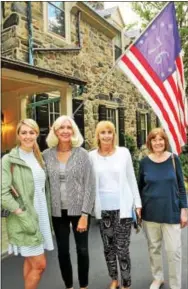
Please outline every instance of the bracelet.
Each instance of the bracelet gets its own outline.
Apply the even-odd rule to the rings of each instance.
[[[81,216],[88,217],[88,214],[83,212],[82,212]]]

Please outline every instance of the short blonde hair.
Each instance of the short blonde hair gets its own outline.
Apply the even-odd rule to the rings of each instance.
[[[72,148],[73,147],[80,147],[83,143],[83,138],[76,123],[75,122],[71,117],[66,115],[61,115],[63,116],[58,117],[54,122],[47,137],[46,141],[49,148],[55,147],[57,146],[59,142],[58,137],[57,137],[55,132],[60,128],[63,122],[68,121],[70,122],[73,130],[73,135],[71,139]]]
[[[96,147],[100,147],[99,133],[103,130],[106,129],[108,129],[112,131],[114,137],[113,140],[113,148],[115,148],[117,144],[117,137],[115,128],[114,124],[110,121],[101,121],[97,124],[95,132],[94,146]]]
[[[147,147],[150,152],[153,152],[153,150],[151,142],[152,139],[156,139],[154,138],[158,135],[162,138],[164,139],[165,145],[164,151],[170,150],[169,149],[169,140],[167,135],[163,129],[161,128],[155,128],[151,130],[147,138],[146,145]]]
[[[40,131],[38,124],[32,119],[22,119],[18,124],[16,130],[16,136],[18,145],[20,145],[20,140],[19,142],[18,136],[20,132],[22,125],[26,125],[32,129],[36,132],[38,138]],[[39,163],[41,167],[44,167],[44,163],[40,149],[38,145],[37,140],[34,145],[33,150],[35,156]]]

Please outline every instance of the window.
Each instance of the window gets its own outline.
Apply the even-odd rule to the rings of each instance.
[[[117,34],[119,35],[116,35],[114,42],[114,49],[115,61],[121,56],[122,52],[122,42],[121,33]]]
[[[136,117],[137,139],[137,147],[139,148],[146,143],[147,136],[151,129],[151,114],[150,112],[144,113],[146,112],[142,112],[136,111]]]
[[[48,31],[56,34],[61,36],[65,38],[65,2],[59,2],[53,1],[55,2],[48,2]]]
[[[141,113],[141,139],[142,145],[146,143],[147,133],[147,114]]]
[[[49,126],[51,127],[53,123],[60,115],[60,101],[55,101],[57,102],[53,102],[48,104],[49,108]]]
[[[116,110],[115,109],[107,108],[106,110],[107,116],[107,120],[111,121],[115,126],[116,128]]]

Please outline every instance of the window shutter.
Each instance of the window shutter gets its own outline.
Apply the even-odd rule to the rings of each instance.
[[[119,126],[119,146],[125,146],[125,138],[124,140],[125,129],[124,118],[125,120],[124,113],[124,108],[118,108],[118,112]]]
[[[85,137],[84,120],[84,105],[82,105],[79,109],[74,116],[74,120],[76,123],[85,141]],[[83,104],[83,100],[75,99],[73,99],[73,114],[74,112],[82,102]],[[84,148],[84,143],[83,146]]]
[[[137,146],[139,149],[142,145],[141,129],[141,116],[139,111],[136,111],[136,122],[137,136]]]
[[[147,113],[147,136],[151,130],[151,114],[149,113]]]
[[[36,121],[38,124],[40,128],[40,133],[38,139],[38,143],[41,151],[42,151],[47,148],[46,139],[49,132],[49,113],[48,104],[43,104],[43,105],[36,107]],[[35,100],[36,102],[46,100],[48,99],[48,94],[44,93],[40,94],[37,94]]]
[[[99,105],[98,111],[99,117],[99,121],[106,120],[107,120],[107,116],[106,107],[105,105]]]
[[[158,117],[156,115],[156,127],[160,127],[160,121]]]

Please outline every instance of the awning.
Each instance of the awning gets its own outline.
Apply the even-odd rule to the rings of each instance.
[[[39,107],[46,104],[58,102],[60,99],[60,97],[53,97],[55,98],[51,98],[44,100],[28,104],[27,106],[28,108],[32,108]]]

